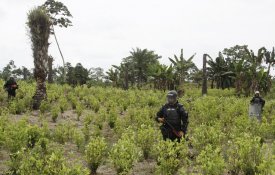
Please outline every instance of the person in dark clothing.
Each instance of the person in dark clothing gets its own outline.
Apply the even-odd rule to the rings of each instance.
[[[13,77],[9,77],[11,78],[5,83],[4,88],[8,93],[8,97],[9,99],[16,96],[16,89],[18,89],[18,86],[14,78]]]
[[[260,104],[262,108],[263,109],[265,105],[265,100],[260,96],[260,92],[258,90],[257,92],[256,90],[255,95],[250,102],[252,104]]]
[[[160,127],[163,138],[165,140],[169,139],[173,141],[176,140],[179,142],[181,138],[185,136],[187,132],[188,120],[188,113],[186,113],[183,107],[183,105],[178,102],[177,97],[178,95],[176,91],[170,91],[167,95],[167,103],[163,106],[162,107],[157,114],[156,121],[163,124],[162,125],[161,127]]]

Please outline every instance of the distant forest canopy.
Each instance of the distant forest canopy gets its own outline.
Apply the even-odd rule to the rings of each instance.
[[[59,66],[48,69],[48,77],[51,82],[60,83],[66,83],[73,85],[81,85],[85,84],[96,85],[109,85],[126,89],[133,87],[141,88],[150,85],[152,88],[164,90],[169,89],[176,89],[180,86],[184,86],[184,83],[189,82],[195,83],[200,88],[202,80],[202,70],[197,67],[193,61],[195,54],[186,58],[183,54],[183,49],[180,53],[169,58],[171,65],[164,65],[159,62],[160,55],[151,50],[137,48],[132,50],[128,56],[122,59],[120,65],[113,65],[106,73],[101,67],[85,68],[81,63],[77,63],[74,67],[71,63],[66,63],[65,68],[65,72],[63,67]],[[226,48],[215,57],[209,57],[207,61],[207,77],[210,88],[224,89],[229,88],[236,88],[237,93],[250,93],[256,89],[265,92],[269,92],[274,78],[270,74],[271,69],[273,69],[275,64],[274,48],[270,51],[263,47],[255,52],[249,49],[247,45],[241,46],[237,45],[230,48]],[[0,72],[0,77],[5,80],[12,76],[18,79],[29,80],[33,80],[33,71],[25,67],[17,67],[12,59]],[[50,56],[49,58],[53,64],[54,59]],[[64,82],[64,71],[67,76]]]

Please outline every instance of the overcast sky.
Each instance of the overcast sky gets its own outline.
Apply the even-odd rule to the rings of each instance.
[[[161,63],[169,63],[168,57],[172,57],[175,54],[179,55],[181,47],[183,48],[185,57],[189,57],[196,52],[195,62],[200,68],[203,53],[208,53],[211,57],[216,57],[219,51],[237,44],[247,44],[250,48],[255,50],[263,46],[271,50],[275,43],[275,0],[60,0],[68,7],[74,17],[72,20],[74,26],[67,29],[57,29],[56,32],[62,49],[64,54],[65,60],[74,64],[81,62],[86,68],[95,67],[102,67],[106,70],[113,64],[119,64],[122,58],[127,57],[131,49],[137,47],[150,49],[162,56]],[[41,4],[46,0],[0,0],[0,65],[1,69],[10,59],[14,60],[16,65],[20,66],[33,67],[33,62],[30,39],[27,34],[26,22],[27,16],[27,12],[32,8]],[[49,54],[53,55],[55,59],[55,65],[61,65],[62,62],[55,43],[51,40],[52,44],[50,45]]]

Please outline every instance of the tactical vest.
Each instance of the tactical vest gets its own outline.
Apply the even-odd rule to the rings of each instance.
[[[256,104],[260,104],[261,100],[260,102],[260,98],[256,97],[255,99],[254,97],[254,103]]]
[[[180,107],[171,107],[167,106],[166,111],[166,118],[165,116],[166,121],[170,123],[176,130],[180,130],[181,126],[181,119],[180,114],[178,108]]]

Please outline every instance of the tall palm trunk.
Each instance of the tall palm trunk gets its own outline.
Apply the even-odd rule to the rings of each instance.
[[[49,42],[48,42],[50,34],[50,28],[51,24],[50,20],[48,16],[43,9],[38,7],[30,11],[28,15],[28,22],[27,24],[30,30],[30,35],[32,43],[32,47],[34,60],[34,77],[36,80],[36,91],[33,97],[33,109],[37,110],[40,106],[42,100],[46,99],[47,95],[46,90],[46,83],[45,83],[48,71],[48,52]]]

